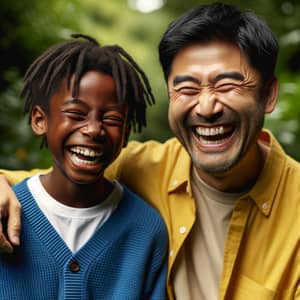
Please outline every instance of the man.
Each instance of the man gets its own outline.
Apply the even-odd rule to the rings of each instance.
[[[146,199],[160,211],[168,227],[170,251],[167,287],[171,299],[228,299],[232,300],[275,299],[300,299],[300,225],[299,164],[286,155],[271,133],[262,129],[265,113],[271,113],[275,107],[278,91],[278,83],[274,73],[278,49],[277,41],[265,23],[251,12],[241,12],[234,6],[215,3],[196,8],[172,22],[163,36],[159,46],[160,59],[169,91],[169,123],[176,137],[162,144],[151,141],[144,143],[130,142],[108,171],[109,177],[116,177]],[[22,173],[6,173],[11,184],[21,179]],[[7,206],[10,189],[1,197]]]

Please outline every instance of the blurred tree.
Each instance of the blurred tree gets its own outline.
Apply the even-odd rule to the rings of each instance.
[[[161,36],[169,22],[187,10],[202,3],[210,3],[211,1],[191,0],[187,1],[175,0],[167,0],[163,8],[149,13],[144,13],[130,8],[127,1],[123,0],[106,1],[90,0],[81,1],[77,0],[48,0],[46,5],[44,1],[34,0],[11,2],[0,0],[0,15],[1,19],[0,38],[0,132],[2,139],[0,150],[0,168],[21,168],[42,167],[50,164],[49,157],[46,151],[39,150],[39,140],[33,136],[27,122],[22,116],[22,102],[18,96],[21,86],[21,78],[29,64],[43,51],[55,42],[68,37],[73,32],[80,32],[92,35],[102,44],[118,44],[126,49],[132,55],[145,71],[150,79],[157,102],[148,112],[148,128],[141,134],[132,134],[131,138],[142,140],[153,139],[163,141],[172,135],[168,126],[167,114],[168,100],[166,87],[158,61],[157,46]],[[266,126],[272,130],[280,140],[287,152],[300,161],[299,145],[300,141],[300,128],[299,124],[300,106],[298,99],[300,95],[300,29],[300,3],[296,0],[287,1],[281,0],[252,0],[250,1],[226,1],[247,9],[253,9],[259,15],[264,17],[279,39],[281,48],[277,73],[281,83],[281,88],[278,106],[274,113],[266,118]]]
[[[21,87],[21,80],[26,70],[31,63],[41,52],[60,39],[67,36],[69,32],[78,31],[79,26],[78,22],[74,19],[74,13],[79,16],[80,8],[77,1],[68,1],[51,0],[47,1],[47,5],[41,1],[35,0],[29,0],[27,1],[1,1],[0,16],[1,21],[0,34],[0,99],[1,103],[0,108],[0,133],[2,141],[0,149],[0,164],[1,168],[27,168],[35,165],[48,166],[50,162],[49,157],[46,151],[39,151],[39,145],[40,141],[34,137],[26,119],[22,117],[23,101],[18,97]]]

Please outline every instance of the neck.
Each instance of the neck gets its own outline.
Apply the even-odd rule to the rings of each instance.
[[[66,180],[57,180],[57,175],[52,172],[48,174],[41,176],[41,181],[44,187],[51,196],[59,202],[65,205],[73,207],[81,208],[85,208],[97,205],[98,204],[105,200],[112,190],[112,185],[109,181],[104,178],[100,179],[96,183],[88,184],[79,184]]]
[[[199,168],[197,171],[202,180],[214,188],[218,190],[223,192],[234,193],[241,193],[249,190],[254,185],[258,178],[264,166],[265,161],[268,153],[268,148],[260,143],[258,141],[239,162],[233,167],[229,170],[223,173],[212,174],[203,172]]]

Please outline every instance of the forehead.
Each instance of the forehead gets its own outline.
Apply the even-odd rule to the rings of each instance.
[[[228,42],[218,41],[212,41],[204,43],[198,43],[190,45],[182,49],[174,58],[170,74],[168,80],[174,80],[175,76],[186,75],[191,75],[197,77],[201,81],[213,79],[214,77],[223,72],[239,72],[245,77],[249,77],[250,74],[257,76],[257,71],[252,68],[249,64],[246,55],[236,46]]]
[[[102,93],[108,92],[109,93],[116,93],[116,85],[115,81],[112,76],[99,71],[96,71],[92,70],[87,72],[81,77],[79,85],[79,93],[89,92]],[[73,86],[74,82],[74,76],[75,78],[74,74],[71,81]]]
[[[127,103],[121,103],[118,99],[116,87],[116,83],[112,76],[98,71],[87,71],[80,79],[78,88],[78,93],[74,95],[72,94],[74,83],[75,75],[73,74],[71,78],[70,86],[68,89],[67,85],[66,78],[62,83],[58,91],[52,95],[51,100],[50,107],[58,107],[59,105],[74,104],[79,104],[89,106],[90,108],[101,109],[105,106],[116,107],[120,110],[126,110],[128,105]],[[71,101],[76,97],[77,101]]]

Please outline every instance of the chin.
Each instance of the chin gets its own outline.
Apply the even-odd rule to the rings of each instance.
[[[102,173],[101,175],[89,176],[80,176],[76,177],[72,176],[68,176],[69,179],[73,184],[78,185],[89,185],[94,184],[100,182],[103,176],[102,177]]]
[[[193,163],[197,168],[206,173],[213,174],[218,174],[227,172],[233,168],[237,163],[238,159],[224,161],[222,162],[218,162],[218,160],[214,160],[211,164],[205,163],[205,164],[201,162],[207,160],[204,158],[200,163],[199,159],[196,163],[196,161],[193,161]]]
[[[230,170],[233,167],[230,165],[214,165],[212,166],[202,165],[198,167],[203,171],[210,174],[219,174],[224,173]]]

